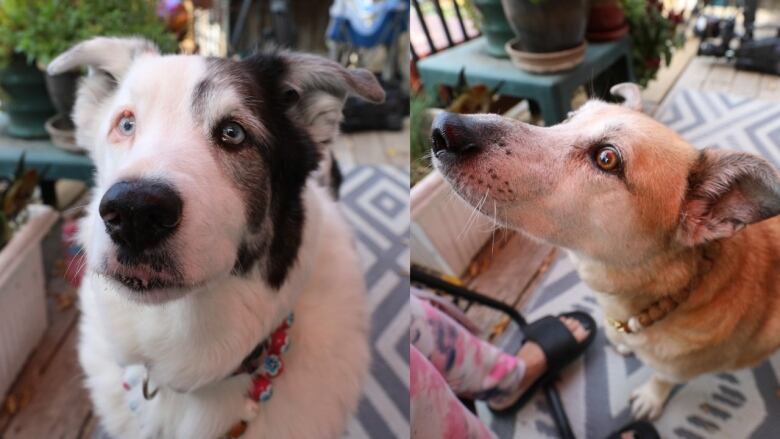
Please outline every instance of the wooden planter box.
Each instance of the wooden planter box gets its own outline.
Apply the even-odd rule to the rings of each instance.
[[[457,197],[438,171],[434,170],[412,188],[410,195],[411,227],[411,259],[413,263],[427,267],[447,275],[458,276],[462,274],[476,254],[490,237],[495,226],[491,220],[478,212]]]
[[[45,277],[41,246],[41,242],[58,218],[58,213],[49,207],[41,205],[29,206],[30,219],[22,228],[16,232],[11,240],[0,252],[0,401],[4,397],[29,355],[37,345],[47,325],[45,293]]]

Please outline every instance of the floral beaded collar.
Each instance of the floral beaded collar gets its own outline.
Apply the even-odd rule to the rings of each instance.
[[[291,312],[287,317],[268,338],[262,341],[242,362],[232,376],[246,373],[252,377],[250,386],[245,396],[254,403],[264,403],[270,400],[273,395],[273,380],[280,376],[284,369],[284,362],[282,356],[290,348],[290,340],[288,332],[294,321],[294,316]],[[233,425],[230,429],[222,438],[237,438],[242,436],[245,432],[251,419],[241,419]]]
[[[230,374],[228,378],[247,373],[251,378],[250,385],[245,395],[249,403],[257,408],[257,403],[267,403],[273,395],[273,381],[281,375],[284,369],[283,354],[289,350],[291,344],[290,340],[289,331],[294,321],[294,316],[291,312],[274,331],[265,339],[260,342],[243,360],[234,372]],[[219,439],[237,438],[242,436],[245,432],[251,419],[240,419]],[[149,378],[147,372],[142,384],[142,395],[144,399],[151,400],[157,395],[159,388],[149,391]],[[125,380],[122,384],[126,391],[130,391],[133,386]],[[250,410],[251,413],[256,414],[258,410]]]

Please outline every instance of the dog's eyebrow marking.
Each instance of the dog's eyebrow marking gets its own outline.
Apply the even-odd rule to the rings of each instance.
[[[192,93],[191,104],[193,115],[196,117],[204,115],[206,108],[206,103],[215,86],[212,80],[207,78],[200,81],[194,88]]]
[[[191,106],[192,116],[196,122],[202,125],[210,132],[220,123],[229,119],[234,120],[245,128],[254,137],[264,143],[268,142],[269,134],[267,129],[250,109],[249,100],[257,101],[257,98],[247,96],[240,98],[230,99],[230,96],[237,96],[240,92],[226,80],[216,80],[212,77],[201,80],[193,89],[191,99]]]

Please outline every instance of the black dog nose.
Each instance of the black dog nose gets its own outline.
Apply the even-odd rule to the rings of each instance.
[[[110,187],[103,197],[99,207],[99,213],[104,222],[107,232],[114,243],[133,252],[139,252],[158,245],[175,230],[181,221],[183,205],[182,199],[174,189],[166,183],[155,180],[134,180],[119,182]]]
[[[433,153],[437,155],[443,152],[448,152],[456,154],[460,154],[470,152],[475,152],[480,149],[475,135],[467,125],[462,117],[454,113],[445,112],[440,114],[434,119],[431,137]]]

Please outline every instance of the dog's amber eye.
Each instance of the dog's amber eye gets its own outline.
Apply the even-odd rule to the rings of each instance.
[[[594,159],[598,167],[603,170],[609,172],[619,171],[622,161],[619,151],[613,146],[609,145],[610,146],[603,146],[597,149],[594,156]]]
[[[246,135],[244,129],[238,124],[234,122],[229,122],[222,126],[221,133],[221,140],[227,143],[237,145],[242,143],[245,139]]]

